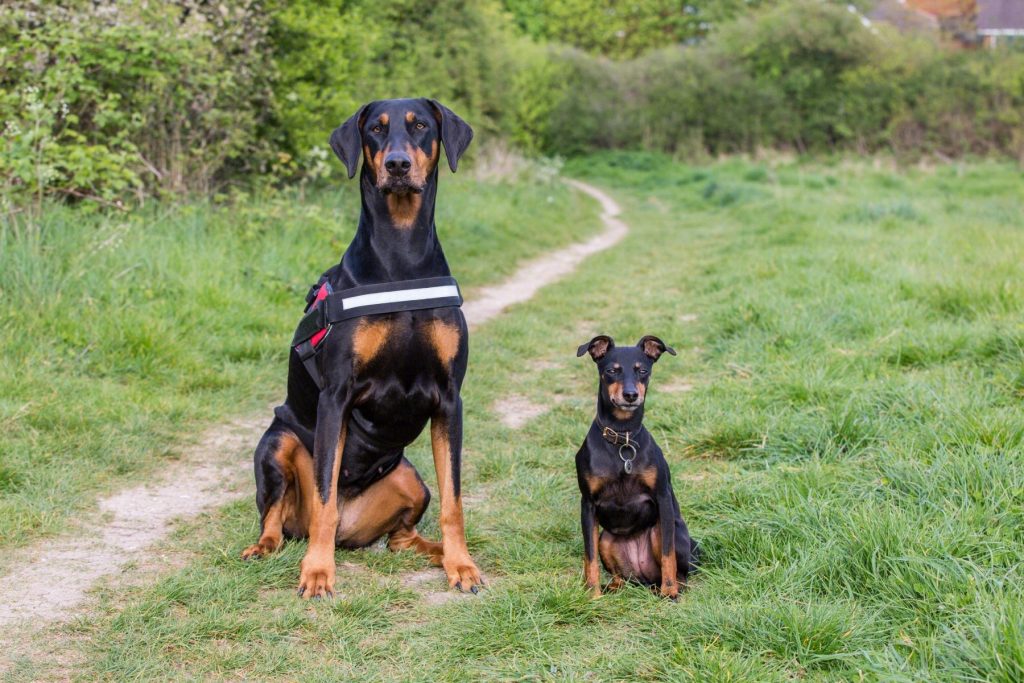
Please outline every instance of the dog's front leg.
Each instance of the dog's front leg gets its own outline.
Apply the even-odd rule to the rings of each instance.
[[[309,542],[306,554],[300,565],[299,595],[306,599],[333,595],[336,568],[334,555],[338,518],[338,480],[345,440],[350,396],[347,387],[341,390],[323,390],[319,397],[316,428],[314,436],[314,459],[316,498],[312,503],[312,513],[309,526]]]
[[[594,502],[585,496],[581,496],[581,520],[584,544],[584,572],[586,585],[593,598],[601,597],[600,574],[600,567],[598,559],[598,528],[595,518],[596,514]]]
[[[660,556],[661,582],[660,595],[676,601],[679,589],[677,576],[678,572],[675,542],[675,523],[676,511],[667,466],[657,473],[659,478],[656,497],[659,513]]]
[[[461,492],[462,402],[458,394],[454,392],[443,398],[437,412],[431,419],[431,437],[433,457],[441,500],[440,523],[442,538],[443,557],[442,561],[450,586],[466,591],[477,592],[482,584],[480,572],[470,555],[466,544]]]

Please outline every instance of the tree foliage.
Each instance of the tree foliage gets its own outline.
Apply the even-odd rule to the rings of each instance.
[[[0,17],[0,199],[11,207],[53,196],[116,206],[131,197],[212,190],[234,182],[284,182],[320,176],[332,170],[326,143],[329,132],[369,99],[423,95],[440,99],[471,121],[481,135],[507,138],[528,152],[563,156],[607,148],[649,148],[690,156],[779,147],[811,152],[851,149],[863,152],[1024,155],[1024,50],[953,52],[935,40],[900,36],[880,25],[866,26],[847,4],[817,0],[640,0],[624,3],[601,0],[392,0],[176,0],[156,4],[145,0],[8,0]]]

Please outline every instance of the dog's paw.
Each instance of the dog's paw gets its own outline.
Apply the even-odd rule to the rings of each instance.
[[[310,549],[300,564],[300,576],[297,594],[304,599],[328,597],[333,597],[336,568],[333,553],[320,553]]]
[[[610,582],[605,586],[605,592],[613,592],[617,591],[622,588],[626,581],[620,576],[613,576]]]
[[[256,560],[268,556],[276,550],[277,544],[270,539],[260,539],[260,541],[248,547],[242,551],[241,556],[242,560]]]
[[[454,587],[463,592],[477,593],[484,584],[483,579],[477,566],[469,556],[456,559],[449,559],[446,555],[442,560],[442,565],[446,573],[450,587]]]
[[[602,596],[602,591],[600,585],[588,585],[587,589],[591,598],[595,600]]]
[[[667,580],[669,581],[663,581],[661,585],[660,592],[661,597],[666,598],[673,601],[677,601],[678,598],[679,588],[677,581]]]

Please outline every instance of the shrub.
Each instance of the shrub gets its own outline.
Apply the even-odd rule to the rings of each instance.
[[[280,76],[274,88],[279,115],[273,138],[287,153],[302,157],[314,148],[324,148],[330,132],[366,101],[385,98],[429,96],[440,100],[483,130],[496,130],[506,104],[503,85],[509,65],[507,24],[495,3],[447,0],[425,3],[408,0],[380,3],[367,0],[345,1],[284,0],[270,7],[271,35]]]
[[[183,0],[173,3],[121,2],[87,2],[79,0],[57,4],[9,2],[0,22],[0,119],[5,122],[4,144],[0,151],[0,178],[7,201],[50,194],[95,198],[113,204],[130,191],[146,187],[174,192],[189,190],[207,191],[230,172],[250,170],[263,144],[256,132],[269,111],[269,91],[264,85],[271,67],[264,49],[265,32],[262,15],[249,0],[210,2]]]

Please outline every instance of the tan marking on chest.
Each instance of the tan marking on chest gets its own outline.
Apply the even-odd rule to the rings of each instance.
[[[425,328],[426,334],[439,359],[445,366],[449,365],[458,353],[460,341],[460,333],[457,327],[439,320],[434,320],[427,324]]]
[[[391,330],[391,323],[384,321],[368,322],[364,320],[359,323],[353,335],[353,353],[357,367],[364,367],[375,358],[386,343]]]
[[[585,475],[585,479],[588,489],[592,496],[596,495],[601,490],[605,484],[604,480],[593,475]]]
[[[650,489],[654,490],[657,480],[657,469],[653,467],[652,468],[642,471],[638,474],[639,479]]]

